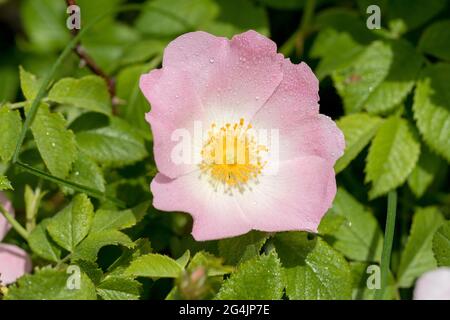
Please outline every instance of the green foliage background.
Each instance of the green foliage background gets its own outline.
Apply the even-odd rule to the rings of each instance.
[[[448,164],[450,160],[450,4],[444,0],[343,1],[323,0],[167,0],[127,1],[141,6],[120,12],[123,0],[77,0],[82,16],[82,27],[89,25],[101,14],[116,9],[83,35],[81,45],[103,71],[115,80],[115,97],[112,101],[107,83],[88,69],[72,51],[57,68],[38,105],[38,110],[14,164],[12,160],[27,113],[58,56],[73,37],[65,25],[65,0],[0,0],[0,186],[13,200],[18,219],[25,229],[22,235],[12,230],[4,241],[21,246],[32,255],[35,270],[2,292],[6,299],[373,299],[375,290],[367,289],[367,266],[380,264],[386,215],[386,193],[397,189],[399,200],[390,274],[383,299],[410,299],[415,281],[422,274],[439,266],[450,266],[450,204]],[[272,234],[253,232],[243,236],[219,241],[195,242],[189,234],[192,222],[188,215],[180,213],[162,213],[152,208],[149,184],[156,171],[152,154],[152,135],[143,115],[150,107],[137,87],[140,74],[160,65],[164,46],[177,36],[188,31],[199,30],[230,37],[251,28],[269,36],[279,45],[279,50],[295,62],[306,61],[320,78],[321,112],[333,117],[344,132],[347,146],[344,156],[336,163],[338,192],[332,208],[322,221],[318,235],[295,232]],[[381,30],[370,30],[366,27],[367,7],[376,3],[381,9]],[[67,290],[66,285],[69,265],[78,265],[82,271],[80,290]]]

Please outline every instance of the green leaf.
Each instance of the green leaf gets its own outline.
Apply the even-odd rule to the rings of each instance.
[[[73,164],[72,169],[67,179],[71,181],[80,185],[86,186],[99,191],[104,192],[105,190],[105,182],[102,170],[100,168],[96,163],[87,156],[79,152],[77,158]]]
[[[360,261],[380,261],[383,243],[383,234],[376,219],[371,212],[366,209],[343,188],[339,187],[332,207],[326,216],[339,216],[344,218],[345,222],[341,224],[339,228],[326,236],[333,236],[332,246],[350,259]]]
[[[310,52],[310,56],[314,58],[320,57],[321,59],[315,71],[319,80],[321,80],[334,71],[345,68],[352,64],[355,60],[363,51],[364,47],[356,42],[348,33],[340,33],[333,29],[325,29],[319,33]]]
[[[425,272],[435,268],[436,264],[432,249],[432,241],[435,233],[443,223],[444,219],[441,213],[435,207],[429,207],[425,208],[420,208],[415,212],[409,237],[401,256],[400,263],[397,275],[397,279],[399,287],[409,287],[413,285],[414,280]]]
[[[366,165],[366,182],[372,182],[372,187],[369,193],[371,199],[378,197],[403,184],[413,169],[417,162],[420,151],[420,145],[416,138],[411,131],[407,121],[396,116],[392,116],[386,120],[380,127],[370,147]]]
[[[230,38],[237,34],[250,30],[254,30],[264,35],[269,35],[269,30],[268,19],[266,11],[263,7],[259,6],[252,1],[246,0],[217,0],[213,1],[219,6],[219,15],[212,21],[208,21],[206,25],[202,26],[202,30],[209,32],[217,36],[222,36]],[[239,11],[235,9],[239,7]]]
[[[332,29],[340,33],[346,33],[351,36],[351,38],[360,44],[367,45],[378,38],[372,31],[367,28],[365,19],[361,19],[361,15],[356,11],[345,8],[334,7],[329,9],[321,10],[317,15],[315,19],[315,27],[321,30]]]
[[[433,238],[433,245],[432,243],[434,255],[437,261],[438,266],[450,266],[450,221],[447,221],[438,229]]]
[[[415,92],[413,107],[414,115],[419,130],[425,141],[431,148],[450,162],[450,92],[448,89],[448,83],[450,83],[450,64],[439,63],[429,66],[424,70],[418,83]]]
[[[144,144],[144,141],[139,131],[132,127],[124,121],[115,117],[111,117],[109,126],[78,132],[75,136],[80,149],[98,163],[114,166],[119,165],[130,164],[143,159],[147,154]]]
[[[282,274],[280,261],[274,252],[267,255],[257,256],[241,264],[236,272],[233,273],[223,284],[215,299],[221,300],[276,300],[281,299],[283,293]]]
[[[389,43],[392,54],[392,59],[388,73],[382,83],[371,92],[364,104],[365,109],[369,112],[379,114],[389,112],[400,104],[406,97],[412,89],[419,73],[420,68],[424,61],[423,57],[406,41],[396,41]]]
[[[98,253],[102,247],[109,245],[121,245],[130,248],[132,248],[134,245],[130,238],[122,232],[115,230],[107,230],[103,231],[91,233],[76,247],[73,253],[73,259],[76,260],[80,259],[89,261],[93,262],[97,260]]]
[[[142,285],[137,281],[132,279],[121,277],[108,277],[97,286],[97,292],[100,297],[104,300],[138,300],[140,296],[140,293]]]
[[[121,64],[124,65],[140,63],[147,61],[152,58],[158,56],[162,56],[164,48],[167,44],[166,41],[157,39],[144,39],[128,46],[123,53],[121,60]],[[122,94],[118,93],[122,90],[118,89],[123,86],[129,85],[120,79],[124,79],[120,75],[122,72],[118,74],[117,85],[118,96],[122,98]],[[140,65],[130,67],[131,71],[135,68],[141,69]],[[148,69],[144,71],[148,73]]]
[[[44,219],[36,226],[30,234],[28,241],[30,247],[34,253],[43,258],[53,262],[58,262],[61,257],[61,249],[50,237],[47,232],[47,228],[51,219]]]
[[[403,31],[414,29],[422,25],[440,12],[446,5],[446,0],[435,0],[427,2],[425,6],[423,0],[409,0],[407,4],[401,1],[389,1],[388,5],[389,15],[389,25],[391,29],[397,24],[401,25]]]
[[[132,261],[141,256],[152,252],[150,241],[147,239],[137,239],[134,243],[132,248],[125,248],[122,254],[108,269],[109,275],[116,275],[123,276],[126,269],[130,265]]]
[[[263,232],[256,231],[252,231],[242,236],[221,240],[219,242],[219,252],[221,257],[224,257],[226,263],[233,265],[236,265],[252,258],[259,255],[262,247],[268,238],[268,234]]]
[[[344,223],[348,223],[347,219],[344,216],[336,214],[330,210],[321,218],[320,224],[318,228],[318,233],[322,236],[327,236],[332,235],[337,232],[338,232],[341,227]]]
[[[345,138],[346,146],[343,157],[339,158],[335,165],[335,170],[337,174],[347,167],[352,160],[369,144],[376,132],[382,122],[382,119],[378,117],[369,115],[365,113],[358,113],[345,116],[339,119],[337,122],[338,127],[342,130]]]
[[[419,159],[416,165],[408,178],[408,184],[410,188],[419,199],[425,192],[431,184],[439,171],[445,163],[440,158],[430,151],[426,146],[422,145],[422,147]]]
[[[68,104],[91,111],[103,113],[109,115],[111,114],[111,100],[105,80],[97,76],[89,75],[80,79],[68,78],[61,79],[53,86],[48,95],[49,100],[62,104]]]
[[[373,300],[375,293],[376,289],[369,289],[368,284],[374,285],[372,277],[376,277],[380,275],[380,270],[378,265],[372,265],[368,263],[360,262],[351,262],[350,264],[353,281],[353,300]],[[394,300],[397,295],[395,280],[391,272],[388,276],[388,284],[386,289],[382,298],[384,300]],[[376,271],[370,269],[371,266],[377,268]]]
[[[40,83],[34,74],[31,73],[26,71],[22,66],[19,66],[20,82],[22,92],[25,97],[28,101],[32,101],[34,99],[38,92]]]
[[[443,20],[434,23],[430,26],[423,32],[419,42],[419,49],[425,53],[444,60],[450,61],[450,20]]]
[[[114,10],[118,8],[125,0],[98,0],[94,1],[88,0],[77,0],[77,5],[79,5],[81,9],[82,13],[82,24],[86,25],[86,24],[94,22],[96,18],[97,18],[105,13],[106,6],[110,10]],[[104,27],[113,22],[115,17],[118,13],[104,18],[97,23]]]
[[[308,300],[312,299],[316,300],[323,299],[350,299],[352,292],[352,281],[350,268],[346,260],[342,256],[319,237],[315,237],[310,239],[308,234],[303,232],[286,232],[275,235],[275,246],[280,257],[283,268],[283,279],[285,283],[287,296],[291,299],[304,299]]]
[[[0,104],[6,101],[12,101],[15,99],[19,86],[19,79],[18,74],[16,68],[10,65],[4,65],[0,67],[0,79],[3,79],[0,83]]]
[[[70,39],[70,33],[66,26],[65,20],[67,16],[65,12],[66,8],[67,8],[64,2],[51,0],[44,0],[40,1],[30,0],[21,1],[21,22],[22,20],[24,30],[34,49],[43,52],[51,52],[63,48]]]
[[[211,277],[218,276],[222,276],[230,273],[234,270],[233,267],[223,265],[223,259],[215,256],[214,255],[204,251],[199,251],[201,252],[197,252],[190,262],[188,268],[189,271],[194,271],[198,268],[202,268],[206,269],[207,275]]]
[[[103,272],[95,262],[84,260],[76,260],[75,263],[92,281],[95,285],[98,285],[101,281],[103,277]],[[74,263],[74,260],[70,262]]]
[[[234,269],[233,267],[223,265],[223,259],[204,251],[197,252],[191,260],[186,269],[183,263],[187,262],[186,257],[189,252],[188,249],[182,257],[184,261],[182,263],[178,258],[177,262],[185,269],[177,280],[175,285],[166,297],[166,300],[206,300],[214,298],[219,290],[223,281],[223,275],[231,273]]]
[[[146,65],[138,65],[122,69],[117,78],[117,96],[126,101],[126,104],[120,108],[120,112],[121,116],[140,130],[147,139],[151,139],[151,134],[149,125],[145,119],[145,113],[151,110],[149,104],[143,95],[139,87],[139,80],[141,75],[149,71],[149,67]]]
[[[91,226],[93,217],[93,207],[88,197],[84,194],[79,194],[75,196],[70,204],[54,216],[49,223],[47,229],[52,238],[59,245],[68,251],[73,252],[75,248],[87,235]]]
[[[210,0],[174,0],[170,1],[162,0],[156,0],[148,2],[137,19],[135,26],[139,31],[145,34],[157,36],[173,36],[194,30],[212,20],[217,16],[219,9],[216,3]]]
[[[120,230],[129,228],[133,226],[143,218],[150,204],[149,202],[145,202],[140,205],[134,208],[121,211],[117,211],[100,209],[95,213],[92,224],[91,232],[98,232],[106,230]]]
[[[76,157],[76,144],[74,135],[72,131],[66,129],[66,121],[61,114],[50,112],[49,106],[45,104],[41,104],[39,108],[31,128],[38,149],[47,167],[52,174],[58,177],[63,178],[67,176]]]
[[[20,114],[17,110],[10,110],[6,104],[5,106],[0,106],[0,157],[4,162],[8,162],[11,158],[14,152],[22,127],[22,122]]]
[[[0,175],[0,191],[9,190],[13,190],[13,188],[10,182],[5,175]]]
[[[131,276],[139,277],[162,278],[177,278],[181,273],[183,269],[181,267],[176,261],[169,257],[164,255],[158,254],[147,254],[136,258],[126,270],[124,274]]]
[[[18,282],[9,288],[5,299],[10,300],[96,300],[95,286],[87,276],[83,273],[80,274],[80,289],[69,289],[68,284],[72,275],[65,272],[51,269],[43,269],[32,275],[26,275],[19,279]]]
[[[175,261],[184,269],[187,265],[190,259],[190,250],[186,250],[184,254]]]
[[[99,67],[108,74],[116,73],[117,69],[121,63],[121,59],[127,47],[140,41],[140,35],[136,29],[126,24],[110,19],[110,21],[104,19],[102,23],[97,24],[82,38],[82,45]],[[110,3],[105,7],[111,8]],[[108,29],[108,33],[104,31]]]
[[[365,102],[373,90],[380,85],[388,73],[392,60],[393,55],[389,45],[380,41],[376,41],[369,46],[356,58],[352,64],[345,68],[332,72],[332,78],[339,95],[343,98],[344,107],[347,113],[360,111],[363,107]]]

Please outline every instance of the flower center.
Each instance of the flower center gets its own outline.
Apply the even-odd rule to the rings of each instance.
[[[232,124],[228,123],[221,127],[219,127],[213,122],[208,131],[208,135],[201,151],[202,160],[200,164],[201,171],[210,175],[212,184],[223,183],[228,189],[233,188],[243,189],[248,182],[257,178],[265,164],[262,159],[262,152],[267,152],[267,146],[257,144],[255,133],[250,124],[245,124],[244,119],[240,119],[239,123]]]

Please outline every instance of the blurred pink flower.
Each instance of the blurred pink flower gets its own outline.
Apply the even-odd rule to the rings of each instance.
[[[154,206],[160,210],[188,212],[193,216],[194,222],[192,234],[196,240],[208,240],[236,236],[254,229],[268,232],[294,230],[316,231],[322,217],[331,205],[336,192],[335,174],[333,168],[335,161],[342,155],[345,144],[343,134],[329,117],[319,114],[318,80],[306,63],[294,64],[277,52],[276,43],[254,31],[248,31],[229,40],[202,32],[194,32],[183,35],[171,42],[164,51],[163,67],[141,76],[140,87],[153,108],[145,117],[152,127],[155,159],[159,172],[151,184]],[[179,155],[180,136],[190,141],[193,161],[175,161]],[[196,133],[199,123],[206,133],[199,138]],[[260,139],[260,132],[269,133],[269,139]],[[183,148],[183,160],[189,158]],[[183,134],[189,133],[190,140]]]
[[[414,293],[414,300],[450,300],[450,267],[442,267],[437,269],[427,272],[420,277],[416,282]]]
[[[4,285],[15,282],[21,276],[31,271],[32,267],[30,258],[26,252],[17,246],[8,244],[0,243],[0,283]],[[0,214],[0,242],[5,237],[10,228],[10,226],[2,214]],[[0,192],[0,202],[3,206],[10,214],[15,215],[10,201],[6,198],[4,194]]]

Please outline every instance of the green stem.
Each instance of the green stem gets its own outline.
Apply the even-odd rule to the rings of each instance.
[[[27,198],[25,199],[26,205],[26,229],[29,233],[35,228],[36,224],[36,217],[40,203],[41,199],[45,193],[41,191],[42,180],[40,179],[37,187],[34,192],[27,184],[25,193]]]
[[[28,165],[19,161],[15,164],[24,170],[36,176],[40,177],[44,179],[67,187],[79,192],[85,193],[95,198],[104,200],[105,199],[110,201],[114,203],[121,208],[125,208],[125,203],[119,200],[109,196],[95,189],[85,186],[53,176],[45,172]]]
[[[55,267],[57,269],[58,269],[65,263],[71,259],[72,255],[71,253],[69,254],[62,259],[58,261],[58,262]]]
[[[281,46],[279,52],[288,57],[295,48],[297,49],[297,54],[300,55],[303,53],[304,46],[304,42],[306,35],[309,31],[311,22],[313,18],[314,14],[315,6],[315,0],[307,0],[303,12],[300,25],[297,31],[295,31],[287,41]]]
[[[17,232],[20,235],[26,240],[28,240],[28,236],[29,236],[28,232],[22,226],[3,206],[4,205],[0,204],[0,211],[9,223]]]
[[[384,242],[381,260],[381,288],[375,291],[375,299],[379,300],[383,299],[384,293],[387,286],[390,267],[391,254],[392,250],[394,234],[396,218],[397,202],[397,194],[396,190],[388,192],[388,202],[386,224]]]

